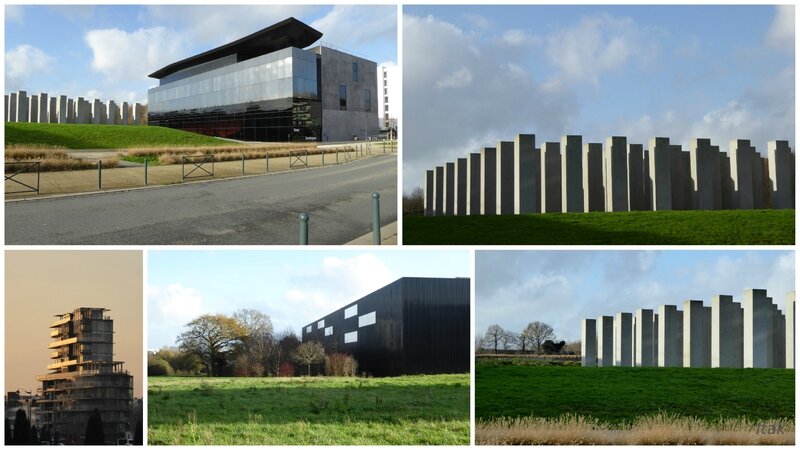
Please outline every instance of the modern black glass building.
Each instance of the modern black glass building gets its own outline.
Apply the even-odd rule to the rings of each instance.
[[[400,279],[304,327],[302,331],[302,342],[320,341],[328,352],[339,352],[352,355],[359,364],[358,371],[377,376],[392,376],[409,374],[461,373],[470,371],[470,280],[466,278],[409,278]]]
[[[349,140],[378,134],[377,89],[377,66],[375,62],[320,45],[309,49],[304,49],[321,38],[322,33],[294,18],[289,18],[238,40],[171,64],[149,75],[159,80],[160,85],[148,90],[148,124],[180,129],[208,135],[250,141]]]

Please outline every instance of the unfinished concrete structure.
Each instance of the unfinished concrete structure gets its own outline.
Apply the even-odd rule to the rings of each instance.
[[[784,308],[782,312],[764,289],[751,289],[744,292],[742,304],[734,302],[731,295],[719,295],[712,297],[710,306],[705,306],[701,300],[686,300],[681,311],[676,305],[660,305],[655,315],[651,309],[638,309],[634,317],[629,313],[621,312],[613,316],[600,316],[596,319],[584,319],[581,324],[582,344],[582,366],[609,366],[608,360],[611,341],[609,334],[613,328],[613,366],[647,366],[696,368],[701,367],[754,368],[794,368],[794,291],[786,294]]]
[[[624,136],[609,137],[604,143],[584,143],[580,135],[563,136],[559,142],[545,142],[537,149],[534,134],[519,134],[512,142],[500,141],[496,147],[481,150],[480,182],[473,176],[467,188],[471,198],[481,198],[482,208],[468,207],[467,215],[490,214],[528,214],[532,213],[651,210],[789,209],[794,208],[794,155],[787,141],[769,141],[766,158],[762,157],[747,139],[731,140],[727,154],[706,138],[691,139],[688,151],[683,151],[681,145],[671,144],[668,137],[655,137],[649,140],[649,149],[640,144],[629,143]],[[434,206],[428,215],[445,215],[445,210]],[[425,191],[433,190],[432,180],[425,178]]]
[[[46,429],[51,436],[57,435],[71,443],[83,443],[81,439],[91,414],[96,409],[100,412],[104,428],[105,439],[113,443],[129,434],[135,425],[131,420],[133,404],[133,378],[123,367],[124,362],[113,360],[113,320],[104,314],[109,310],[103,308],[81,307],[69,313],[58,315],[58,319],[50,325],[52,342],[48,346],[53,362],[46,367],[52,372],[36,377],[42,383],[39,419],[40,429]]]
[[[130,104],[124,101],[121,108],[113,99],[105,103],[98,99],[87,101],[81,96],[74,100],[65,95],[51,95],[47,93],[41,93],[28,97],[26,91],[20,91],[5,95],[6,105],[5,122],[14,122],[51,123],[65,124],[69,123],[90,124],[145,125],[144,116],[146,116],[147,106],[139,103]],[[131,107],[140,113],[139,123],[132,122],[128,119],[132,116]],[[20,111],[18,98],[23,98],[25,103]],[[19,116],[21,112],[25,116]]]

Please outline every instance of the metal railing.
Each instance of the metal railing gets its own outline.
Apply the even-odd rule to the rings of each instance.
[[[296,167],[308,167],[308,150],[296,150],[289,152],[290,162],[289,166],[291,170]]]
[[[214,163],[215,159],[213,154],[207,154],[203,155],[183,156],[181,164],[182,168],[182,181],[192,178],[197,178],[214,177]],[[188,161],[192,166],[191,170],[187,174],[185,165]],[[210,162],[211,168],[210,172],[207,168],[207,166]],[[198,174],[193,176],[191,174],[198,171]]]
[[[5,177],[5,181],[9,181],[23,187],[21,190],[12,191],[6,190],[5,193],[8,194],[23,193],[34,192],[38,195],[40,191],[39,187],[40,183],[41,161],[20,161],[18,162],[5,162],[6,168],[10,166],[19,166],[20,168],[13,170],[11,174],[6,173]],[[32,173],[31,169],[35,169],[36,175],[36,180],[35,187],[16,178],[19,175],[28,172]]]

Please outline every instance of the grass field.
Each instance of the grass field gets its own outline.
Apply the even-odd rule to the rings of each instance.
[[[519,244],[557,245],[596,244],[717,245],[794,245],[795,210],[725,210],[721,211],[685,211],[565,213],[505,216],[403,217],[403,244],[432,245],[496,245]]]
[[[342,378],[320,377],[286,378],[198,378],[152,377],[148,379],[148,443],[153,444],[180,445],[381,445],[445,444],[450,445],[465,445],[469,443],[470,428],[469,411],[469,374],[452,375],[408,376],[391,378]]]
[[[152,126],[101,125],[72,124],[5,123],[5,146],[16,146],[53,147],[71,149],[102,149],[111,148],[115,149],[176,146],[180,147],[201,146],[218,146],[241,145],[234,142],[169,128]]]

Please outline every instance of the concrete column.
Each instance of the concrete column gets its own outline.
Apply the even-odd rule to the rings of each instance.
[[[722,187],[723,183],[722,176],[722,170],[719,146],[713,145],[711,146],[712,160],[712,171],[713,203],[713,209],[718,210],[722,209],[722,198],[723,192]],[[729,168],[728,170],[728,178],[729,176]]]
[[[426,170],[425,176],[424,191],[423,199],[424,203],[424,216],[433,216],[434,194],[434,170]]]
[[[596,320],[597,332],[597,365],[600,367],[608,367],[613,366],[614,338],[613,334],[614,324],[614,316],[599,316]]]
[[[726,210],[735,209],[735,204],[734,197],[735,191],[733,181],[731,176],[730,159],[727,153],[723,152],[719,152],[720,177],[721,183],[721,208]]]
[[[615,315],[614,328],[614,366],[620,366],[629,367],[633,365],[632,356],[632,329],[633,325],[632,320],[632,314],[622,312]]]
[[[535,134],[518,134],[514,139],[514,214],[528,214],[541,212],[541,159],[539,149],[535,148]]]
[[[753,183],[753,209],[765,209],[765,179],[764,175],[765,169],[765,161],[756,151],[754,147],[752,147],[751,158],[752,158],[751,163]]]
[[[121,123],[124,125],[130,125],[130,106],[128,102],[123,102],[122,107],[121,119]]]
[[[743,363],[745,368],[770,368],[773,364],[773,339],[772,306],[765,289],[751,289],[744,292],[744,305]]]
[[[57,105],[56,109],[57,115],[57,123],[63,124],[68,123],[67,118],[67,97],[64,95],[60,95],[57,99]]]
[[[47,93],[39,93],[38,118],[39,123],[49,123],[49,102]]]
[[[484,147],[481,151],[481,178],[480,183],[481,187],[480,212],[483,215],[494,215],[496,211],[496,148]]]
[[[652,324],[653,328],[653,343],[652,347],[653,359],[653,365],[658,367],[658,350],[659,344],[658,346],[659,338],[659,314],[655,313],[653,315],[653,320]]]
[[[649,172],[652,183],[652,205],[654,211],[673,209],[672,204],[672,150],[669,142],[669,138],[659,137],[649,139],[649,145],[650,149],[649,154]]]
[[[75,104],[73,99],[69,98],[67,100],[67,123],[71,124],[75,123]]]
[[[92,119],[91,124],[100,124],[102,119],[103,115],[101,111],[102,106],[102,102],[98,99],[94,99],[92,103]]]
[[[56,114],[57,106],[57,101],[56,97],[50,96],[48,100],[49,103],[48,108],[48,117],[49,123],[57,123],[57,112]]]
[[[772,303],[773,335],[773,368],[786,368],[786,323],[784,314],[779,310],[777,304]]]
[[[514,192],[515,191],[514,184],[514,143],[509,141],[498,141],[496,147],[497,151],[496,162],[496,174],[495,178],[496,184],[496,213],[499,215],[507,215],[514,214],[514,207],[515,203]]]
[[[547,142],[543,144],[541,151],[542,189],[542,198],[541,203],[543,212],[562,212],[561,202],[562,198],[561,191],[561,162],[558,142]]]
[[[635,342],[635,350],[634,362],[636,367],[649,367],[655,365],[653,341],[653,310],[649,309],[637,309],[635,316],[636,325]]]
[[[107,115],[108,113],[107,122],[108,124],[115,125],[119,124],[120,120],[119,108],[115,101],[109,100],[107,104]]]
[[[467,202],[466,211],[467,215],[479,215],[481,212],[481,153],[469,153],[467,160]]]
[[[595,319],[583,319],[581,328],[582,332],[581,349],[581,365],[584,367],[595,367],[597,364],[597,344],[596,323]]]
[[[771,197],[771,209],[789,209],[794,208],[794,192],[791,185],[792,174],[794,166],[791,162],[791,150],[787,141],[783,140],[768,142],[768,155],[769,181]]]
[[[587,143],[583,145],[582,163],[583,167],[583,209],[586,212],[599,211],[605,211],[605,196],[603,182],[603,163],[602,144],[598,143]]]
[[[628,200],[629,210],[645,210],[644,168],[643,167],[644,155],[643,146],[640,144],[628,144],[627,149],[628,177]]]
[[[711,314],[710,307],[703,306],[703,302],[698,300],[687,300],[684,302],[683,325],[683,367],[711,367]]]
[[[735,303],[731,295],[717,295],[712,298],[711,315],[711,367],[743,368],[743,311],[739,303]]]
[[[26,91],[17,91],[17,101],[16,116],[18,122],[29,122],[29,100]]]
[[[144,117],[147,113],[146,106],[139,103],[134,103],[134,125],[138,125],[141,126],[145,124]]]
[[[795,353],[794,349],[795,329],[795,291],[791,291],[786,294],[785,307],[785,354],[786,368],[791,369],[795,369]]]
[[[455,175],[455,215],[467,215],[467,158],[459,158],[456,160]]]
[[[753,193],[752,162],[750,141],[741,139],[730,140],[729,151],[731,170],[731,176],[733,180],[735,195],[734,193],[735,208],[740,209],[753,209]]]
[[[39,104],[39,99],[37,95],[32,95],[30,98],[30,104],[29,108],[30,114],[29,118],[31,123],[39,123],[39,112],[38,108]]]
[[[439,216],[444,216],[444,166],[436,166],[434,173],[434,215]]]
[[[690,171],[691,171],[689,153],[681,151],[681,146],[673,143],[671,146],[672,160],[672,174],[671,184],[672,194],[672,209],[677,210],[687,210],[692,209],[691,194],[692,193]]]
[[[7,122],[9,121],[9,95],[5,93],[4,98],[4,121]]]
[[[87,120],[87,103],[82,97],[78,97],[76,106],[77,110],[76,123],[81,124],[85,124],[89,123]]]
[[[582,137],[578,135],[566,135],[561,137],[561,146],[562,150],[561,155],[561,202],[562,212],[584,212],[583,205],[583,179],[582,156]]]
[[[653,187],[652,179],[650,175],[650,167],[649,156],[650,152],[647,150],[643,150],[643,182],[644,198],[645,210],[652,211],[653,209],[652,200],[653,202],[652,185]]]
[[[690,140],[690,166],[694,209],[703,210],[715,210],[714,203],[715,196],[719,196],[720,185],[719,180],[715,183],[714,171],[719,172],[719,158],[711,146],[710,139],[700,138]]]
[[[9,122],[17,122],[17,93],[9,93],[9,102],[7,120]]]
[[[603,162],[604,164],[604,181],[606,197],[605,205],[606,211],[628,211],[628,187],[627,182],[628,178],[627,155],[627,139],[623,136],[614,136],[606,139]]]
[[[450,216],[454,215],[455,203],[455,164],[451,162],[445,163],[444,176],[444,213],[446,216]]]
[[[683,312],[677,309],[676,305],[660,305],[658,311],[658,366],[661,367],[682,367],[683,339]]]

